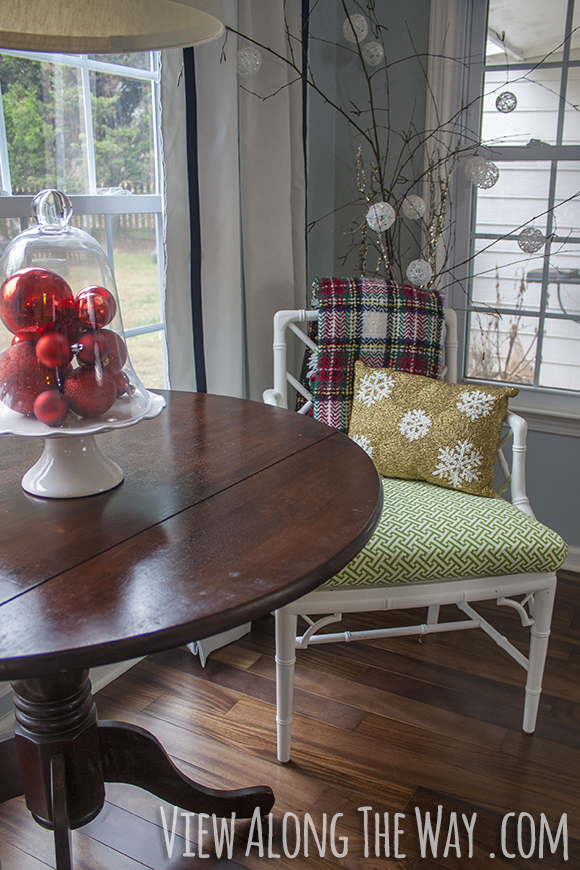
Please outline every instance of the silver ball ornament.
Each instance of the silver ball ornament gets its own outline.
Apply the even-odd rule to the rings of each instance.
[[[525,227],[518,236],[518,245],[523,252],[528,253],[535,253],[543,247],[545,243],[545,237],[541,231],[534,227]]]
[[[483,156],[476,155],[469,158],[464,168],[464,174],[469,181],[476,184],[481,176],[487,161]]]
[[[396,214],[392,206],[386,202],[383,201],[372,204],[368,209],[366,217],[366,221],[369,227],[377,232],[382,232],[388,230],[395,220]]]
[[[416,259],[409,264],[406,271],[406,276],[411,283],[417,286],[425,286],[431,279],[433,274],[431,265],[426,261],[422,259]]]
[[[480,178],[476,181],[476,185],[481,189],[489,189],[495,185],[499,178],[499,170],[495,164],[490,161],[486,161],[485,165],[481,173]]]
[[[415,194],[411,194],[404,199],[402,205],[402,209],[404,216],[410,219],[417,220],[423,217],[426,211],[426,204],[422,197]]]
[[[362,56],[365,62],[366,63],[371,66],[377,66],[382,60],[384,56],[384,50],[382,45],[375,41],[370,41],[365,44],[362,50]]]
[[[502,113],[511,113],[517,106],[517,97],[511,92],[507,91],[500,94],[495,101],[495,105],[497,110]]]
[[[359,13],[356,13],[345,19],[343,26],[343,34],[345,39],[349,42],[353,44],[357,42],[357,36],[359,42],[362,42],[366,37],[368,33],[368,24],[365,16]]]
[[[238,74],[245,77],[256,74],[260,69],[262,61],[262,57],[260,52],[257,48],[251,47],[244,47],[237,52],[237,70]]]

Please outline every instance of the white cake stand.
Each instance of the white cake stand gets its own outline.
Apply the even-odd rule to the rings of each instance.
[[[0,434],[12,434],[27,437],[41,437],[45,439],[43,452],[40,458],[26,473],[22,479],[22,487],[29,494],[46,498],[77,498],[104,492],[118,486],[124,480],[124,473],[118,465],[103,453],[95,439],[97,434],[134,425],[142,420],[156,417],[165,408],[165,398],[147,391],[137,392],[132,396],[124,396],[118,399],[107,414],[95,419],[77,419],[58,428],[49,427],[32,417],[27,417],[11,410],[0,402]]]

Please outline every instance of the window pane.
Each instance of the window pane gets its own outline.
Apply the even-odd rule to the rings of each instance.
[[[163,336],[161,331],[128,338],[128,349],[132,365],[138,377],[147,389],[164,389],[163,362]]]
[[[59,64],[45,63],[5,55],[0,57],[0,79],[13,193],[34,195],[43,188],[55,187],[69,194],[85,193],[89,189],[86,147],[86,132],[79,70]]]
[[[122,187],[136,193],[155,193],[155,167],[151,86],[149,82],[107,73],[92,72],[90,76],[92,102],[97,188]]]
[[[576,315],[580,314],[580,246],[569,244],[552,248],[549,265],[546,312],[551,313]]]
[[[580,237],[580,161],[568,161],[557,166],[554,220],[554,229],[559,238],[571,235]]]
[[[576,67],[571,67],[568,72],[568,78],[566,94],[566,100],[564,106],[564,119],[563,144],[567,145],[574,144],[580,144],[580,68]]]
[[[537,319],[518,316],[472,312],[469,321],[469,355],[467,377],[496,380],[533,385],[537,338]]]
[[[133,52],[135,53],[117,54],[106,54],[88,55],[89,58],[98,61],[149,71],[151,68],[151,54],[148,52]]]
[[[498,182],[490,190],[477,190],[477,201],[476,232],[504,234],[514,232],[526,224],[532,224],[545,234],[547,222],[546,212],[550,178],[550,164],[546,161],[525,161],[501,162],[496,163],[500,173]]]
[[[547,319],[545,323],[540,372],[540,386],[573,390],[580,390],[580,323],[573,321]]]
[[[556,144],[561,72],[559,68],[558,69],[519,70],[509,73],[503,70],[488,71],[485,76],[483,117],[482,122],[482,139],[486,144],[507,145],[526,145],[532,138],[548,144]],[[517,108],[509,113],[500,112],[496,107],[496,100],[500,94],[507,91],[514,94],[517,100]]]
[[[157,260],[157,248],[155,228],[155,214],[127,214],[113,217],[114,225],[114,270],[123,312],[124,330],[160,322],[159,280]]]
[[[550,60],[561,59],[561,50],[559,56],[553,53],[561,44],[564,38],[568,0],[550,0],[549,6],[543,3],[530,4],[529,0],[490,0],[488,30],[489,34],[487,63],[511,63],[531,59],[540,60],[550,53]]]
[[[533,257],[523,253],[515,241],[503,240],[490,245],[490,241],[478,239],[475,244],[475,257],[472,267],[473,275],[471,297],[472,304],[487,305],[494,308],[505,307],[531,311],[539,310],[541,298],[541,272],[544,260],[542,256]],[[539,281],[529,278],[530,273],[540,272]]]

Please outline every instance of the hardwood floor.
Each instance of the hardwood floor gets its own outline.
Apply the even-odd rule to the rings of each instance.
[[[330,868],[416,870],[551,870],[580,866],[580,576],[561,573],[537,731],[534,735],[521,734],[524,672],[481,632],[450,633],[418,639],[404,638],[318,647],[298,653],[291,764],[281,765],[275,761],[274,659],[273,618],[256,621],[250,635],[213,654],[204,670],[186,648],[150,656],[97,695],[100,718],[129,720],[154,732],[182,770],[207,785],[225,788],[268,783],[276,793],[270,851],[281,857],[268,857],[268,822],[263,823],[264,856],[260,858],[257,826],[237,821],[231,860],[224,841],[221,859],[216,856],[212,819],[202,820],[204,858],[198,855],[198,819],[176,814],[176,836],[171,840],[174,809],[138,789],[120,785],[108,785],[105,810],[94,822],[73,834],[74,870],[186,870],[190,868]],[[32,822],[21,797],[0,806],[0,865],[3,870],[37,870],[54,866],[52,835]],[[522,640],[515,613],[490,606],[497,627]],[[403,613],[350,618],[350,628],[404,620]],[[440,811],[440,836],[425,840],[422,857],[418,821],[424,826],[427,812],[434,827]],[[375,813],[379,813],[379,835],[388,827],[390,856],[385,858],[385,837],[379,837],[380,857],[375,857]],[[566,814],[567,836],[555,832]],[[316,840],[327,847],[322,858]],[[308,833],[308,856],[305,847],[305,826]],[[502,824],[507,834],[502,849]],[[296,844],[296,824],[302,835]]]

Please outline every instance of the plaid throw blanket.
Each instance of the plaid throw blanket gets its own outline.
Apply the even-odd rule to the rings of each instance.
[[[354,362],[360,360],[372,368],[388,367],[401,371],[437,378],[441,376],[442,356],[442,333],[444,318],[444,303],[442,295],[437,290],[428,290],[409,285],[399,285],[383,279],[322,278],[313,283],[313,305],[319,312],[316,328],[318,346],[317,365],[307,383],[314,399],[313,417],[344,432],[348,431],[353,392]]]

